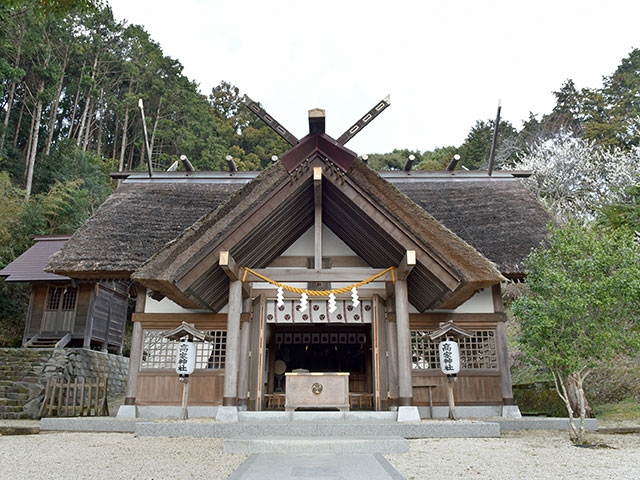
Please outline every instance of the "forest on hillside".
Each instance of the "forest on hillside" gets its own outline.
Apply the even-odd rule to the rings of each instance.
[[[197,170],[227,170],[226,155],[231,155],[240,171],[261,170],[289,146],[242,104],[242,91],[226,80],[205,94],[194,81],[185,76],[179,60],[168,57],[143,27],[115,19],[109,5],[89,0],[7,0],[0,5],[0,231],[0,269],[29,247],[32,235],[72,233],[115,188],[108,172],[145,169],[146,156],[141,99],[153,169],[164,170],[185,154]],[[584,196],[586,205],[576,203],[576,189],[596,188],[608,197],[637,180],[637,148],[640,141],[640,50],[632,50],[613,73],[604,72],[602,86],[578,90],[570,78],[557,88],[553,111],[533,113],[519,131],[508,122],[499,122],[496,149],[496,168],[525,168],[543,171],[546,166],[565,173],[562,185],[538,182],[536,194],[561,216],[580,205],[581,213],[592,217],[593,195]],[[403,169],[408,155],[415,155],[413,169],[443,170],[455,154],[460,155],[459,168],[476,169],[487,168],[495,127],[495,119],[480,119],[471,127],[464,142],[427,151],[397,150],[368,154],[369,167],[378,170]],[[0,282],[0,345],[13,344],[20,337],[26,299],[25,288]],[[577,163],[596,168],[584,158],[592,158],[598,169],[582,175],[591,180],[624,174],[625,185],[586,186],[570,175]],[[547,175],[548,182],[559,175]]]

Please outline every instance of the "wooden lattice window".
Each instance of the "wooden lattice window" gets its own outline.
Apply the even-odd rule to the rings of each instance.
[[[461,369],[498,369],[498,365],[495,338],[495,330],[477,330],[472,337],[458,339],[458,344],[460,356]],[[423,369],[440,369],[439,355],[438,350],[438,342],[433,342],[429,337],[431,331],[411,331],[412,369],[422,370]]]
[[[175,369],[177,342],[168,340],[162,336],[164,330],[157,330],[145,329],[143,336],[143,356],[141,364],[141,369]],[[195,369],[224,369],[226,348],[226,331],[222,330],[214,330],[206,332],[214,339],[210,342],[195,342],[196,348],[196,356]]]
[[[77,302],[78,290],[76,287],[49,287],[47,305],[46,310],[53,311],[75,311]]]
[[[469,338],[463,338],[458,341],[461,360],[461,368],[472,369],[497,369],[498,365],[494,330],[479,330],[474,332],[474,336]]]

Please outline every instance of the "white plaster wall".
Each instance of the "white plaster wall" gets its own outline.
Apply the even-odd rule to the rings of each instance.
[[[323,224],[323,240],[322,238],[323,247],[322,256],[356,256],[356,253],[351,249],[327,227]],[[314,256],[314,228],[312,227],[306,232],[290,247],[281,256]],[[367,293],[367,289],[374,290],[384,289],[384,282],[373,282],[357,289],[361,298],[370,298],[372,293]],[[332,287],[338,289],[350,285],[346,283],[333,282]],[[306,288],[306,284],[291,284],[295,287]],[[345,294],[347,298],[351,294]],[[263,284],[265,287],[269,285]]]
[[[323,247],[322,256],[352,256],[356,254],[338,237],[327,227],[323,225],[322,239]],[[312,227],[305,232],[301,237],[282,254],[282,256],[314,256],[314,228]]]
[[[453,310],[446,310],[448,311],[452,311],[456,313],[494,313],[492,290],[488,288],[479,291],[466,302],[459,307]]]
[[[178,305],[166,297],[159,301],[157,301],[152,298],[148,296],[145,303],[145,313],[190,313],[209,312],[206,310],[200,310],[186,309]]]

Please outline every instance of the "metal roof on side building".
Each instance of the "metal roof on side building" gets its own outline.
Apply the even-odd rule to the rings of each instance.
[[[17,282],[46,281],[60,281],[69,280],[68,277],[44,271],[44,268],[53,254],[59,251],[70,237],[67,235],[59,235],[57,236],[39,236],[33,237],[35,244],[0,271],[0,276],[6,277],[4,281]]]

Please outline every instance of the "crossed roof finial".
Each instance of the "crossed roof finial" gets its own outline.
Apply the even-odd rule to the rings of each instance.
[[[266,111],[261,105],[245,95],[244,102],[249,108],[254,113],[279,135],[293,147],[299,143],[298,139],[271,116]],[[337,139],[336,142],[341,145],[344,145],[367,125],[385,109],[390,105],[390,95],[380,101]],[[310,127],[315,124],[310,121]],[[317,111],[319,109],[314,109],[309,112]],[[309,133],[318,133],[312,131]]]

